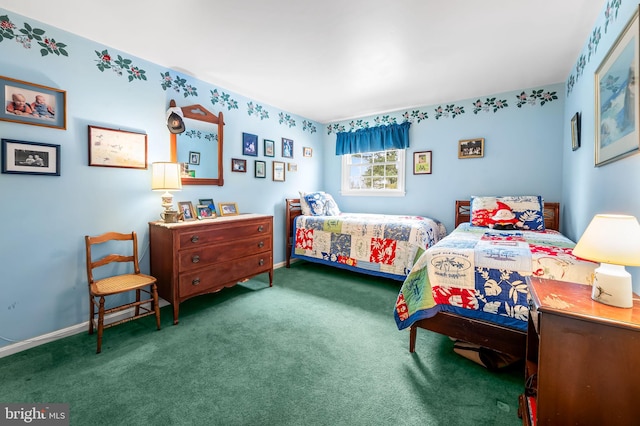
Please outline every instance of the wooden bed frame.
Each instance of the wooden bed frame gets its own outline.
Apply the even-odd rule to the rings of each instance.
[[[468,342],[479,345],[520,358],[524,358],[526,345],[526,332],[508,328],[481,320],[463,317],[450,312],[439,312],[435,316],[415,322],[410,328],[410,352],[415,352],[415,346],[418,328],[422,328]],[[296,198],[287,198],[286,203],[285,237],[286,245],[286,268],[290,267],[292,246],[294,242],[293,229],[294,218],[301,214],[300,200]],[[560,203],[544,203],[544,210],[545,228],[559,231],[560,217]],[[456,227],[461,223],[470,221],[470,200],[457,200],[455,204],[456,209],[455,222]]]
[[[439,312],[433,317],[416,321],[410,328],[410,352],[415,352],[415,345],[417,333],[417,328],[422,328],[468,342],[486,347],[519,358],[524,358],[526,346],[526,331],[520,331],[481,320],[463,317],[449,312]],[[545,203],[543,212],[545,221],[545,228],[559,230],[560,219],[559,217],[560,207],[559,203]],[[457,200],[456,208],[455,226],[470,221],[470,200]]]

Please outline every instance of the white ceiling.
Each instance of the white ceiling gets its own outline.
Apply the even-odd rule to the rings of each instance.
[[[0,0],[0,7],[96,41],[105,46],[146,60],[280,109],[323,123],[470,98],[566,81],[602,10],[604,0],[255,0],[113,0],[103,1],[69,0],[30,1],[24,0]]]

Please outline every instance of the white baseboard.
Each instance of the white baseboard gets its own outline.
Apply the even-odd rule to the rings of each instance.
[[[0,358],[4,357],[50,342],[84,332],[88,333],[89,321],[78,324],[49,333],[2,347],[0,347]],[[116,321],[133,315],[133,308],[132,308],[105,316],[105,324],[109,324]],[[285,266],[285,262],[274,264],[274,270]],[[161,308],[169,304],[166,300],[160,299],[160,306]]]
[[[0,348],[0,358],[2,358],[37,346],[80,333],[88,333],[89,321],[78,324],[49,333],[6,346]],[[133,315],[134,307],[122,311],[110,314],[105,316],[105,325]],[[169,304],[166,300],[160,299],[159,307],[163,307]]]

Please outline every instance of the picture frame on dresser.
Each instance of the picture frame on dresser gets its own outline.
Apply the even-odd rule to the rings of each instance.
[[[640,149],[639,138],[640,119],[637,111],[636,98],[639,88],[638,73],[639,69],[638,36],[639,31],[638,16],[638,6],[636,11],[610,49],[595,72],[595,115],[595,126],[594,161],[596,167],[602,166],[636,153]]]
[[[192,221],[197,219],[197,215],[193,205],[190,201],[180,201],[182,202],[178,202],[179,211],[183,214],[183,220],[186,221]]]
[[[3,76],[0,76],[0,97],[3,107],[0,113],[0,120],[24,124],[48,127],[66,130],[66,91]]]
[[[208,205],[207,205],[200,204],[196,206],[197,216],[198,219],[212,219],[216,217],[215,213],[214,213]]]
[[[199,204],[202,205],[209,207],[214,217],[217,216],[217,213],[215,204],[213,199],[212,198],[202,199],[202,198],[198,200]]]
[[[219,203],[219,207],[220,215],[223,216],[232,216],[239,215],[239,211],[238,208],[237,203],[233,202],[226,202],[224,203]]]

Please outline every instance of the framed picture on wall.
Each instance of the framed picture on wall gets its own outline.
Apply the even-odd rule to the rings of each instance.
[[[284,182],[285,180],[285,162],[273,161],[272,168],[273,166],[272,174],[273,172],[272,180],[275,181],[279,181]]]
[[[189,164],[198,165],[200,164],[200,152],[189,151]]]
[[[235,172],[241,172],[245,173],[246,171],[246,160],[242,159],[238,159],[232,158],[232,171]]]
[[[473,158],[480,158],[484,156],[484,138],[477,138],[475,139],[460,140],[458,150],[458,158],[462,159]]]
[[[255,163],[255,177],[258,178],[266,178],[266,162],[264,161],[256,160]]]
[[[312,157],[312,148],[310,147],[303,147],[303,157]]]
[[[89,166],[147,169],[147,135],[143,133],[139,133],[93,126],[88,126],[89,134]]]
[[[244,133],[242,134],[243,146],[243,155],[252,156],[258,156],[258,136],[253,134]]]
[[[282,157],[287,158],[293,158],[293,140],[285,138],[282,138]]]
[[[621,33],[595,72],[595,166],[602,166],[637,152],[640,148],[639,143],[639,132],[640,122],[637,103],[638,99],[639,80],[638,35],[639,31],[638,18],[638,9]]]
[[[580,131],[581,133],[580,113],[576,112],[571,121],[571,133],[572,149],[573,151],[577,150],[580,146]]]
[[[275,142],[272,140],[264,139],[264,155],[267,157],[274,157],[275,155]]]
[[[2,139],[1,153],[2,163],[1,172],[8,174],[26,174],[39,175],[60,176],[60,145],[49,144],[6,139]]]
[[[432,169],[431,165],[432,161],[432,151],[423,151],[421,152],[414,152],[413,173],[414,175],[423,174],[432,174]]]
[[[61,129],[66,129],[66,91],[60,90],[6,77],[0,75],[0,97],[3,106],[0,112],[0,120]]]

